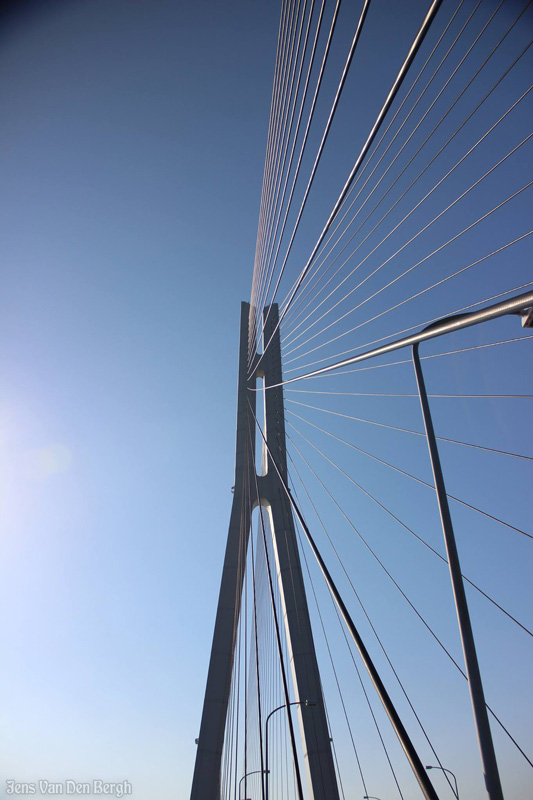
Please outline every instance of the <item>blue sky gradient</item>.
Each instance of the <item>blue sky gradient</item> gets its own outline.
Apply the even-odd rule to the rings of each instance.
[[[233,484],[235,398],[240,300],[249,296],[278,20],[277,4],[141,2],[39,3],[19,12],[1,34],[2,176],[1,224],[2,456],[2,631],[7,647],[1,665],[3,779],[130,779],[137,797],[186,798],[189,788]]]
[[[0,364],[2,389],[0,400],[0,618],[4,655],[0,663],[0,799],[7,780],[129,780],[139,799],[185,800],[189,793],[232,495],[240,302],[250,294],[279,16],[278,2],[141,0],[58,1],[20,4],[5,21],[0,37],[0,229]],[[388,25],[387,2],[376,2],[357,55],[359,72],[350,77],[334,128],[280,293],[282,299],[302,267],[390,85],[428,3],[411,0],[394,26]],[[428,716],[439,719],[443,763],[458,765],[465,797],[481,798],[477,753],[465,683],[442,667],[440,651],[420,657],[418,631],[399,636],[403,618],[395,591],[382,585],[337,512],[330,507],[324,514],[366,597],[374,596],[376,617],[388,628],[389,643]],[[287,366],[297,368],[450,311],[529,280],[524,245],[474,272],[400,312]],[[531,541],[501,538],[499,529],[473,524],[465,509],[456,511],[465,569],[522,617],[530,600]],[[529,523],[528,471],[442,448],[449,488],[521,526]],[[523,343],[496,360],[494,351],[425,363],[430,392],[532,392]],[[528,690],[528,643],[496,621],[475,597],[471,611],[480,628],[480,651],[492,697],[504,704],[524,743],[530,734],[519,708],[526,696],[508,690],[509,653],[517,686]],[[513,405],[512,422],[500,403],[453,406],[434,401],[435,422],[446,435],[528,453],[529,405]],[[525,182],[530,146],[397,260],[399,272]],[[394,508],[442,550],[434,503],[425,495],[405,492],[399,479],[337,447],[330,451],[348,472],[357,468],[374,492],[394,498]],[[530,207],[525,200],[431,262],[438,278],[530,228]],[[360,525],[378,531],[377,543],[406,582],[418,551],[381,523],[374,511],[327,466],[324,474]],[[531,130],[526,112],[503,127],[446,186],[443,197],[454,197]],[[425,568],[412,593],[421,604],[429,598],[428,615],[461,657],[449,587],[440,565]],[[401,465],[430,479],[423,439],[407,444],[402,434],[357,430],[358,443]],[[325,116],[353,30],[354,4],[347,3],[318,111]],[[477,138],[507,101],[506,84],[446,155],[451,165]],[[391,370],[376,370],[347,387],[372,392],[391,391]],[[396,403],[394,423],[420,428],[419,403],[411,398]],[[484,343],[488,335],[475,330],[426,348],[427,353]],[[370,735],[362,748],[383,784],[372,790],[385,799],[391,790]],[[527,785],[515,773],[514,753],[503,761],[516,800],[527,800]],[[447,202],[431,199],[406,227],[413,234]],[[518,319],[504,319],[491,327],[492,340],[521,335]],[[348,412],[381,419],[381,399],[368,398]],[[393,391],[415,392],[412,370],[397,369]],[[402,284],[400,299],[430,282],[422,269]],[[530,84],[531,52],[517,72],[515,94]],[[347,389],[341,377],[308,382],[307,389]],[[309,171],[321,134],[320,126],[312,131],[303,169]],[[439,175],[437,167],[414,189],[417,201]],[[327,423],[340,436],[356,430],[345,420]],[[525,23],[505,55],[531,36]],[[448,124],[457,125],[472,101],[468,96]],[[441,688],[427,687],[422,676],[435,669]],[[321,426],[323,415],[286,405]],[[399,234],[384,247],[385,258],[404,242]],[[285,395],[322,406],[320,395]],[[384,307],[381,300],[364,308],[363,320]],[[483,86],[496,78],[498,63],[483,74]],[[289,427],[289,435],[312,459],[312,452]],[[454,696],[449,706],[437,696],[447,688]],[[333,400],[328,407],[345,412],[348,405]],[[342,664],[345,681],[351,682],[350,664]],[[501,13],[512,18],[513,2]],[[350,327],[350,319],[330,335]]]

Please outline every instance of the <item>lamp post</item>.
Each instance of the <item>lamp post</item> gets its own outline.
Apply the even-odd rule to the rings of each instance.
[[[269,776],[268,761],[269,755],[268,740],[268,724],[272,715],[283,708],[288,708],[293,705],[304,706],[315,706],[316,702],[308,699],[303,701],[294,701],[287,704],[282,704],[271,711],[266,718],[265,727],[265,800],[269,800]]]
[[[263,773],[267,771],[265,770],[256,770],[247,773],[241,778],[239,782],[238,793],[238,800],[241,800],[241,785],[243,780],[249,776],[255,774]]]
[[[443,771],[447,772],[452,775],[453,778],[455,783],[455,793],[457,800],[459,800],[458,786],[456,777],[454,773],[450,770],[446,768],[440,766],[436,766],[428,765],[430,766],[426,766],[426,770],[435,769],[439,769]]]

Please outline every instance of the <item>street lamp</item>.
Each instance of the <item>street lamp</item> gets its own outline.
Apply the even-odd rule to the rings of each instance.
[[[241,800],[241,785],[243,780],[249,776],[255,774],[257,774],[262,773],[260,774],[266,773],[266,770],[256,770],[247,773],[241,778],[239,782],[238,793],[238,800]]]
[[[265,800],[269,800],[269,786],[268,782],[269,778],[268,759],[269,755],[268,742],[268,724],[272,715],[283,708],[287,708],[294,705],[303,706],[316,706],[316,702],[308,699],[303,701],[294,701],[287,704],[280,705],[268,714],[265,725],[265,777]]]
[[[447,772],[452,775],[453,778],[455,783],[455,793],[457,800],[459,800],[458,786],[456,777],[454,773],[450,770],[441,766],[432,766],[430,765],[425,767],[427,769],[425,770],[435,769],[439,769],[443,771]]]

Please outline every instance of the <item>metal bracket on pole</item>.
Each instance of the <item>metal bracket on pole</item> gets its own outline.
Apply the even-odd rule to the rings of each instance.
[[[533,327],[533,307],[528,307],[530,308],[523,309],[519,314],[521,318],[521,323],[523,328],[529,328]]]

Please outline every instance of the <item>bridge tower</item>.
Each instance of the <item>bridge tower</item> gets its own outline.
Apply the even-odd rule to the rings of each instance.
[[[271,523],[276,576],[278,581],[294,694],[310,796],[314,800],[339,800],[339,794],[304,584],[291,506],[279,474],[269,465],[265,451],[263,475],[256,475],[254,442],[256,434],[255,409],[255,386],[257,377],[264,377],[266,439],[269,453],[275,454],[277,468],[285,479],[287,472],[283,399],[281,357],[277,304],[264,311],[265,327],[264,338],[270,345],[252,375],[248,378],[249,304],[242,302],[241,310],[235,473],[235,487],[208,673],[191,795],[191,800],[220,800],[220,774],[243,583],[253,504],[246,502],[246,488],[250,479],[257,488],[258,499],[254,503],[267,508]],[[305,700],[313,700],[313,706],[304,706]]]

